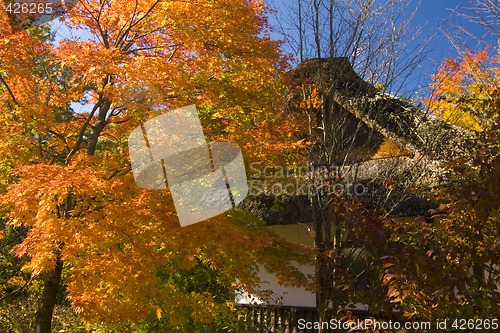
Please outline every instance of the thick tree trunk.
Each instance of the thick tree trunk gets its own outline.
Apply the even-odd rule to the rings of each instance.
[[[35,317],[35,333],[51,333],[52,318],[61,279],[63,264],[63,262],[58,258],[56,262],[56,267],[48,273],[44,286],[43,292]]]
[[[97,146],[98,141],[102,131],[107,124],[106,118],[107,114],[110,109],[111,103],[109,100],[104,100],[101,107],[100,107],[98,115],[96,124],[95,124],[89,137],[86,153],[91,156],[95,154]]]
[[[51,331],[52,318],[55,304],[60,285],[63,265],[62,260],[58,257],[55,268],[48,273],[44,286],[43,293],[35,317],[35,333],[50,333]],[[90,135],[86,151],[87,155],[94,155],[96,151],[98,140],[102,131],[107,124],[106,117],[111,105],[110,101],[105,99],[104,102],[97,102],[100,105],[96,123]],[[59,218],[68,218],[72,209],[74,204],[72,196],[68,195],[66,203],[61,209]]]

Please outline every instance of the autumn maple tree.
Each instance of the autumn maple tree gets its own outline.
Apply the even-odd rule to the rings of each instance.
[[[3,9],[0,27],[0,150],[2,186],[1,212],[7,226],[0,238],[15,229],[25,230],[25,235],[12,252],[26,261],[20,281],[9,279],[14,288],[36,281],[41,289],[34,327],[35,332],[50,332],[52,313],[62,282],[72,306],[88,324],[100,321],[119,324],[138,321],[152,315],[158,317],[167,316],[177,326],[191,319],[207,323],[228,304],[217,304],[209,292],[187,292],[167,278],[179,270],[189,270],[200,262],[219,272],[222,283],[232,285],[237,275],[239,284],[251,292],[256,281],[255,264],[259,262],[289,283],[298,283],[300,277],[286,261],[293,256],[298,260],[306,255],[268,234],[245,214],[233,212],[190,227],[180,229],[168,191],[143,190],[136,185],[131,173],[127,147],[127,135],[143,122],[169,110],[196,103],[209,139],[223,139],[239,143],[249,158],[275,159],[284,156],[276,153],[300,144],[292,140],[294,125],[287,115],[278,113],[280,79],[277,74],[286,65],[277,45],[268,35],[265,16],[268,10],[261,0],[125,1],[81,0],[61,21],[72,31],[83,32],[80,37],[55,36],[46,26],[30,26],[9,17]]]
[[[475,53],[467,49],[462,60],[458,61],[450,58],[446,59],[437,74],[433,76],[433,83],[431,87],[433,91],[432,96],[424,101],[428,108],[435,114],[448,122],[466,129],[476,131],[482,131],[491,128],[494,105],[498,87],[498,57],[489,57],[489,48]]]

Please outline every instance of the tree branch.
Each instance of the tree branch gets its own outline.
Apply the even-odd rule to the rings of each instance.
[[[0,82],[4,85],[7,90],[7,91],[11,97],[15,105],[19,106],[20,105],[17,100],[9,86],[1,74],[0,77]]]

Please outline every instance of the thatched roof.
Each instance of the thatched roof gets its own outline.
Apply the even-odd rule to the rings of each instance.
[[[473,134],[450,124],[435,116],[401,99],[379,91],[372,85],[360,78],[354,71],[352,66],[347,58],[340,57],[328,59],[313,59],[305,61],[292,71],[294,84],[307,82],[319,84],[322,91],[326,92],[331,100],[353,115],[367,126],[396,142],[402,147],[410,149],[415,152],[437,160],[448,161],[468,154],[474,146],[473,139]]]

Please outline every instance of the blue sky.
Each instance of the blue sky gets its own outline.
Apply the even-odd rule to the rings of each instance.
[[[497,37],[490,33],[484,28],[477,24],[472,23],[459,15],[462,14],[470,14],[474,13],[470,9],[472,1],[464,0],[414,0],[416,12],[412,22],[412,27],[422,27],[423,30],[419,38],[422,40],[430,40],[429,47],[429,54],[425,61],[421,64],[412,81],[415,83],[413,89],[417,95],[426,93],[425,89],[430,82],[430,77],[436,70],[442,62],[443,59],[448,57],[459,58],[460,56],[455,46],[463,50],[467,47],[473,50],[478,50],[483,49],[486,45],[490,45],[492,52],[498,46]],[[272,25],[276,24],[276,18],[280,18],[287,13],[287,8],[297,0],[268,0],[271,5],[278,12],[269,20]],[[485,37],[482,43],[468,35],[465,30],[476,36]],[[454,45],[446,35],[459,36],[454,47]],[[282,37],[278,34],[274,34],[278,38]]]
[[[465,0],[413,0],[416,12],[412,23],[413,27],[422,27],[423,30],[419,38],[424,41],[430,38],[428,57],[419,67],[412,77],[411,85],[407,90],[412,90],[411,94],[417,97],[428,94],[427,88],[430,82],[430,76],[435,73],[444,58],[450,57],[459,58],[458,52],[445,34],[460,35],[459,49],[463,50],[467,47],[473,50],[479,50],[490,44],[492,53],[498,45],[497,37],[490,33],[482,43],[464,33],[464,29],[481,38],[487,34],[487,30],[479,25],[469,22],[458,14],[472,14],[469,8],[473,1]],[[298,0],[266,0],[278,11],[270,20],[270,24],[276,24],[276,17],[282,19],[282,15],[287,15],[287,8]],[[58,34],[61,37],[79,36],[84,38],[87,34],[74,30],[68,30],[59,23],[54,23],[55,28],[59,27]],[[278,34],[273,34],[278,39],[283,37]],[[302,0],[305,2],[310,0]]]
[[[488,30],[478,24],[472,23],[459,14],[471,15],[475,14],[471,11],[471,1],[449,0],[421,0],[414,20],[414,24],[424,26],[424,34],[436,34],[430,46],[433,50],[430,55],[431,57],[425,67],[426,71],[434,72],[436,67],[440,64],[443,59],[448,57],[459,58],[460,56],[452,43],[443,31],[447,31],[450,35],[458,35],[462,39],[458,45],[462,51],[466,47],[476,51],[485,48],[488,44],[492,49],[498,47],[498,42],[495,36]],[[480,41],[468,35],[466,31],[484,40]]]

